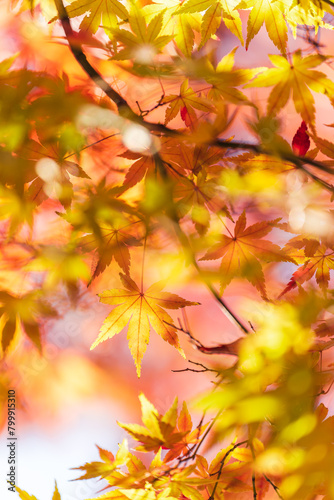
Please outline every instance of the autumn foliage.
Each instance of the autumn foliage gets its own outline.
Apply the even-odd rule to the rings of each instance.
[[[0,301],[2,426],[6,421],[6,394],[14,386],[22,409],[30,398],[33,412],[37,384],[29,386],[22,375],[32,359],[46,360],[49,368],[47,383],[57,377],[49,351],[54,323],[79,307],[89,311],[97,297],[106,307],[98,332],[88,324],[82,329],[81,362],[108,385],[113,383],[109,372],[118,361],[117,352],[107,367],[101,354],[120,337],[129,348],[136,369],[126,360],[128,373],[147,374],[146,353],[151,335],[166,342],[156,356],[162,358],[174,349],[181,355],[175,362],[175,373],[165,373],[182,385],[186,371],[196,384],[200,376],[207,379],[206,391],[162,409],[147,394],[147,386],[137,391],[143,423],[119,423],[125,436],[117,451],[98,447],[99,461],[73,465],[81,480],[103,478],[97,499],[112,500],[334,499],[334,447],[333,392],[334,300],[331,272],[334,268],[333,194],[334,143],[332,139],[334,95],[333,52],[334,4],[328,0],[72,0],[11,0],[4,3],[3,39],[9,41],[0,63],[0,234],[1,238]],[[210,312],[205,325],[200,318],[210,300],[216,315],[225,315],[224,326],[215,332],[215,316]],[[21,500],[36,500],[19,483],[16,489]],[[53,500],[62,499],[56,483]]]

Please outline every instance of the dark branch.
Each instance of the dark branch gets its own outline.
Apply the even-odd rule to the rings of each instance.
[[[192,140],[190,136],[181,132],[169,128],[164,125],[146,122],[142,116],[138,116],[131,108],[125,99],[108,84],[97,70],[88,62],[87,58],[82,49],[81,44],[78,40],[77,34],[73,30],[68,16],[62,0],[55,0],[58,16],[63,28],[71,50],[76,60],[89,77],[116,105],[120,114],[124,117],[143,126],[152,132],[157,132],[172,137],[177,137],[181,140]],[[280,153],[279,156],[284,160],[292,163],[298,168],[302,170],[314,180],[333,193],[334,188],[307,170],[303,165],[305,163],[326,172],[333,173],[332,169],[318,162],[304,157],[300,157],[290,153]],[[192,258],[192,263],[205,283],[210,292],[221,305],[227,317],[239,327],[246,334],[251,333],[236,316],[209,281],[205,278],[193,255]],[[278,156],[274,152],[265,150],[262,146],[255,144],[248,144],[240,142],[226,141],[216,138],[209,142],[210,145],[219,147],[225,149],[238,149],[252,151],[258,154],[263,154],[271,156]],[[180,227],[178,219],[174,214],[170,214],[171,219],[175,222],[176,232],[181,243],[184,247],[191,249],[187,238]],[[155,161],[164,179],[166,172],[164,163],[158,153],[155,153]]]
[[[71,24],[62,0],[55,0],[59,18],[63,28],[71,50],[76,60],[89,77],[116,105],[120,114],[125,118],[140,124],[152,132],[157,132],[172,137],[177,137],[184,140],[191,140],[191,136],[169,128],[162,124],[151,123],[144,120],[142,116],[137,115],[131,108],[125,99],[106,82],[102,76],[88,61],[77,38],[77,33],[73,31]],[[333,192],[334,187],[324,181],[306,169],[302,164],[307,164],[315,167],[325,172],[333,174],[333,170],[319,162],[310,159],[306,157],[300,157],[291,153],[280,153],[279,156],[284,160],[292,163],[325,188]],[[238,149],[252,151],[257,154],[264,154],[270,156],[278,156],[273,152],[267,150],[260,145],[256,144],[249,144],[236,141],[226,141],[217,138],[209,142],[210,145],[219,147],[225,149]],[[327,1],[326,3],[333,5],[334,3]]]
[[[202,364],[203,363],[198,363],[191,360],[188,360],[188,362],[194,365],[201,367],[203,369],[197,370],[193,369],[188,367],[188,368],[176,370],[170,370],[173,372],[182,372],[189,371],[197,373],[210,372],[215,372],[217,375],[221,373],[220,372],[219,370],[211,369]]]
[[[245,440],[235,445],[229,450],[227,451],[222,460],[219,469],[216,473],[210,475],[214,475],[217,474],[217,479],[214,486],[213,490],[208,500],[213,500],[214,498],[215,493],[218,486],[219,480],[222,473],[222,470],[224,466],[226,460],[229,455],[238,447],[248,442],[248,440]]]
[[[216,346],[205,346],[197,339],[193,336],[189,329],[184,329],[180,323],[179,327],[166,321],[163,322],[172,327],[177,328],[177,330],[182,332],[186,334],[189,338],[191,343],[195,346],[196,349],[205,354],[210,354],[208,355],[217,354],[225,354],[229,355],[238,356],[238,351],[240,343],[240,339],[237,340],[228,344],[219,344]],[[190,371],[189,367],[188,369],[178,370],[171,370],[176,372],[181,371]],[[213,371],[217,372],[217,370],[206,369],[205,371]],[[189,361],[190,363],[201,365],[198,363]]]
[[[281,495],[279,491],[279,489],[264,473],[264,477],[267,482],[272,486],[279,498],[283,500],[283,497]]]
[[[253,495],[253,499],[255,500],[257,499],[256,482],[255,474],[253,472],[252,477],[252,481]]]
[[[102,76],[88,61],[82,49],[81,44],[76,41],[77,33],[73,31],[71,24],[62,0],[55,0],[58,16],[64,30],[70,48],[75,58],[81,67],[95,84],[115,103],[121,115],[132,120],[140,121],[140,117],[133,112],[125,99],[106,82]]]

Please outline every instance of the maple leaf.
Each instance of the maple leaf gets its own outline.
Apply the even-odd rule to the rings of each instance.
[[[307,124],[314,128],[315,113],[314,100],[313,96],[309,89],[326,95],[327,97],[332,98],[334,94],[334,84],[324,73],[310,69],[319,65],[328,58],[319,54],[309,56],[302,58],[300,49],[292,55],[292,64],[285,57],[277,55],[269,55],[270,61],[277,67],[268,69],[259,75],[244,87],[267,87],[274,86],[268,99],[267,110],[267,115],[276,115],[288,102],[291,92],[296,110]]]
[[[35,258],[26,266],[26,270],[33,271],[47,272],[44,283],[45,289],[54,289],[61,280],[66,284],[68,292],[72,300],[77,297],[78,289],[78,280],[83,279],[89,281],[90,277],[89,268],[71,244],[64,247],[58,247],[51,245],[47,245],[35,250]]]
[[[265,23],[268,34],[270,38],[283,55],[286,53],[287,37],[287,26],[284,17],[285,8],[283,2],[279,0],[274,2],[271,0],[246,0],[239,3],[238,8],[241,9],[252,9],[249,16],[247,26],[247,31],[246,50],[247,50],[250,42],[258,32],[263,24]]]
[[[55,488],[52,498],[52,500],[61,500],[61,497],[57,486],[57,482],[55,480]]]
[[[143,444],[135,448],[139,451],[158,451],[160,447],[167,448],[171,448],[190,432],[189,426],[183,426],[184,430],[179,432],[177,429],[177,399],[176,397],[172,405],[164,415],[160,415],[154,405],[148,401],[144,394],[140,394],[139,398],[141,403],[142,416],[143,426],[136,424],[129,424],[117,423],[136,440]]]
[[[98,256],[98,260],[91,278],[91,281],[101,274],[111,262],[113,258],[125,273],[129,275],[130,267],[130,255],[129,246],[139,246],[141,243],[135,236],[129,233],[129,229],[139,221],[125,224],[112,224],[102,223],[99,226],[99,234],[91,233],[81,237],[78,243],[78,246],[85,251],[97,250]]]
[[[307,127],[306,122],[302,121],[301,125],[298,129],[294,137],[293,136],[292,147],[294,153],[301,156],[305,156],[305,155],[309,149],[310,145],[310,141],[309,136],[307,132]]]
[[[285,10],[285,18],[287,22],[292,30],[294,38],[296,38],[298,25],[305,25],[314,27],[315,34],[317,34],[319,27],[333,29],[333,27],[330,23],[326,23],[325,15],[328,13],[332,16],[332,7],[330,2],[314,0],[300,0],[297,2],[294,0],[284,0]]]
[[[127,188],[131,188],[139,182],[146,176],[154,175],[157,170],[157,166],[153,155],[143,155],[131,152],[127,152],[118,156],[132,160],[136,160],[131,166],[127,172],[124,181],[123,185]]]
[[[85,471],[85,474],[79,477],[78,480],[85,479],[89,479],[99,477],[105,478],[111,474],[119,464],[112,453],[97,446],[99,453],[102,462],[95,462],[87,463],[84,465],[74,469],[79,470]]]
[[[164,166],[165,170],[170,176],[178,179],[180,174],[184,175],[185,169],[190,170],[191,168],[190,159],[191,151],[184,143],[180,143],[173,138],[165,137],[161,139],[161,147],[159,154]],[[146,155],[130,151],[126,151],[118,156],[135,161],[128,170],[125,176],[123,186],[127,188],[133,187],[145,177],[152,176],[156,176],[156,173],[160,170],[153,155]]]
[[[3,354],[10,350],[23,331],[41,353],[42,351],[41,337],[39,324],[42,318],[58,316],[56,311],[42,300],[38,292],[30,292],[20,296],[16,296],[4,291],[0,291],[0,327],[1,349]]]
[[[188,79],[185,79],[180,88],[180,95],[169,95],[164,97],[162,101],[164,103],[168,103],[165,115],[165,124],[169,123],[182,109],[183,116],[188,122],[186,126],[193,127],[197,120],[195,109],[209,113],[214,111],[214,107],[209,101],[202,97],[198,96],[196,92],[189,86]]]
[[[303,265],[294,272],[288,284],[278,297],[281,297],[293,289],[309,280],[315,275],[316,281],[322,290],[326,291],[328,288],[330,277],[330,270],[334,270],[334,250],[326,245],[314,239],[302,238],[298,236],[287,243],[286,248],[297,262],[303,261]],[[293,249],[298,249],[297,251]]]
[[[271,221],[258,222],[246,228],[246,215],[244,211],[235,224],[234,235],[222,235],[219,242],[206,253],[200,260],[211,260],[223,258],[220,266],[221,286],[222,293],[226,287],[235,277],[240,276],[245,278],[254,286],[258,289],[262,296],[266,298],[265,280],[261,264],[261,261],[268,262],[278,261],[293,262],[295,261],[290,257],[276,245],[269,241],[261,239],[269,233],[280,219],[276,219]]]
[[[101,18],[103,26],[108,27],[117,26],[118,21],[117,17],[123,20],[127,20],[129,15],[124,5],[118,0],[92,0],[88,1],[82,0],[76,0],[66,7],[66,11],[69,18],[85,15],[80,25],[80,30],[86,31],[90,31],[91,33],[95,33],[101,24]],[[54,17],[50,22],[54,20]]]
[[[19,494],[20,499],[23,500],[37,500],[35,496],[34,495],[30,495],[25,491],[16,486],[15,485],[16,490]]]
[[[315,328],[315,331],[318,337],[334,337],[334,318],[332,317],[322,322]]]
[[[235,87],[245,84],[250,81],[254,76],[266,68],[258,68],[236,69],[234,66],[235,58],[235,54],[238,47],[235,47],[216,64],[211,61],[207,58],[204,58],[192,61],[191,65],[187,65],[183,70],[190,78],[203,78],[206,82],[212,86],[207,95],[208,98],[214,101],[226,100],[235,104],[242,104],[253,105],[241,91]]]
[[[183,177],[179,179],[174,191],[175,198],[177,199],[177,207],[182,219],[191,209],[191,218],[198,232],[202,235],[207,230],[210,222],[210,212],[215,212],[224,211],[227,216],[231,217],[226,206],[221,198],[221,193],[218,193],[216,180],[212,179],[207,179],[207,174],[205,170],[200,170],[197,175],[190,178]]]
[[[325,166],[329,167],[333,167],[334,165],[334,144],[331,142],[323,138],[317,137],[316,135],[312,135],[312,138],[320,152],[327,156],[328,157],[332,159],[330,160],[326,160],[322,162]]]
[[[223,21],[227,28],[243,43],[242,28],[240,16],[236,8],[239,4],[239,0],[220,0],[212,2],[211,0],[186,0],[175,13],[176,14],[184,15],[186,13],[205,12],[202,18],[201,27],[201,34],[202,38],[200,48],[216,33],[222,21]]]
[[[194,30],[197,29],[197,19],[193,16],[189,14],[184,14],[176,17],[175,30],[173,39],[177,46],[186,57],[191,58],[194,44],[195,40],[195,35]]]
[[[158,282],[147,289],[145,293],[139,289],[135,282],[128,276],[120,273],[120,277],[125,289],[117,289],[107,290],[99,294],[101,302],[117,306],[108,316],[103,324],[98,337],[92,345],[90,349],[94,349],[98,344],[119,333],[129,323],[127,336],[129,341],[130,350],[136,365],[138,378],[140,376],[141,362],[149,340],[150,326],[167,342],[176,348],[184,358],[185,356],[180,346],[176,332],[172,319],[163,308],[174,309],[182,308],[191,305],[197,305],[200,303],[187,301],[177,295],[161,291],[164,286],[162,282]]]
[[[21,500],[37,500],[35,496],[31,495],[30,495],[25,491],[16,486],[15,487],[16,490],[19,494],[19,496]],[[61,500],[61,497],[59,492],[58,490],[57,483],[55,480],[55,485],[54,494],[53,492],[52,500]]]
[[[186,454],[189,450],[189,447],[199,442],[199,439],[210,423],[208,423],[192,430],[192,423],[191,416],[189,412],[185,401],[183,405],[179,415],[175,429],[176,434],[181,433],[182,435],[177,442],[173,443],[169,443],[169,446],[164,445],[163,448],[170,448],[164,459],[165,463]]]
[[[163,28],[163,24],[165,11],[161,11],[146,24],[145,18],[139,7],[133,2],[131,11],[128,17],[129,25],[132,31],[127,30],[116,27],[112,27],[108,28],[115,42],[122,45],[121,51],[116,50],[112,58],[115,60],[123,60],[133,58],[136,63],[149,65],[153,63],[155,54],[159,53],[163,47],[169,43],[173,39],[173,35],[160,35]]]

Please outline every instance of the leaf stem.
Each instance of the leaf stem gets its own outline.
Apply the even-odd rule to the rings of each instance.
[[[143,288],[144,274],[145,256],[146,250],[147,236],[147,232],[145,235],[143,249],[142,263],[141,276],[141,293],[143,293]]]

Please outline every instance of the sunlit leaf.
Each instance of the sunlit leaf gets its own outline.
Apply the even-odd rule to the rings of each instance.
[[[220,266],[221,286],[222,291],[236,276],[244,277],[260,291],[261,295],[266,296],[265,280],[262,268],[261,261],[264,262],[294,261],[291,257],[270,241],[261,239],[265,236],[272,230],[277,220],[256,223],[246,228],[246,215],[244,211],[240,216],[235,225],[234,234],[223,235],[219,238],[220,242],[210,249],[200,260],[213,260],[223,258]]]
[[[130,350],[135,362],[138,377],[140,376],[141,366],[141,362],[149,340],[150,326],[167,342],[173,346],[184,356],[183,351],[179,345],[176,329],[171,318],[164,309],[176,309],[185,307],[191,305],[196,305],[199,303],[187,301],[176,295],[160,291],[164,288],[162,283],[156,283],[145,291],[139,289],[135,282],[128,276],[120,274],[124,289],[107,290],[99,294],[101,301],[107,304],[118,305],[107,317],[101,329],[98,337],[90,348],[93,349],[100,343],[112,337],[123,330],[128,324],[128,337]]]

